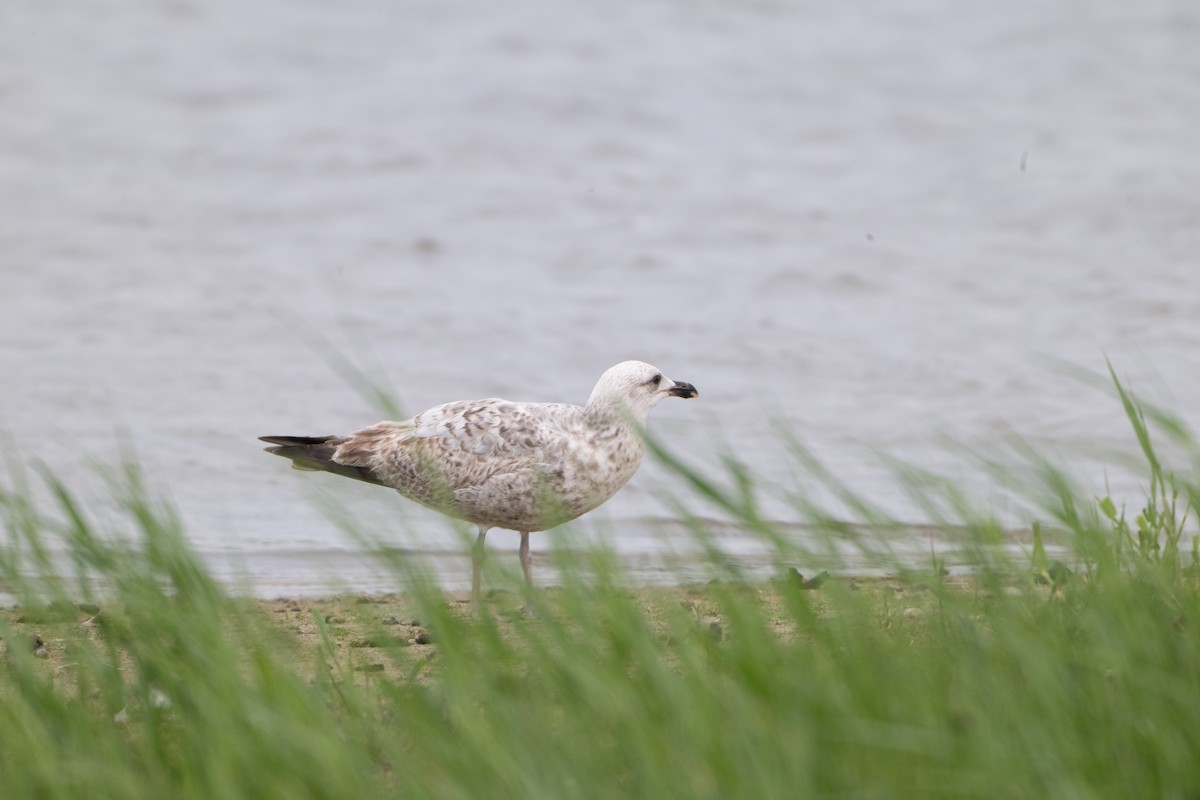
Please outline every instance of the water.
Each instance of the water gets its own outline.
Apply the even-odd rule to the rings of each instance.
[[[651,422],[663,439],[700,466],[726,445],[766,480],[790,480],[771,422],[786,422],[856,489],[913,522],[921,521],[873,455],[883,450],[975,480],[942,448],[941,436],[989,448],[1013,431],[1057,452],[1132,445],[1118,403],[1057,370],[1056,360],[1102,371],[1106,353],[1142,391],[1195,421],[1200,381],[1200,47],[1200,9],[1182,0],[991,4],[920,0],[842,4],[677,2],[463,3],[131,0],[81,5],[15,0],[0,10],[0,417],[23,460],[41,459],[81,486],[127,442],[179,505],[193,540],[223,573],[281,593],[369,583],[349,542],[312,502],[313,491],[328,492],[407,546],[443,554],[458,546],[443,522],[386,493],[291,471],[258,451],[257,435],[343,433],[380,415],[317,355],[316,335],[377,374],[412,412],[446,400],[486,396],[581,402],[607,365],[640,357],[701,388],[700,402],[663,404]],[[631,561],[654,550],[646,520],[669,515],[655,495],[668,479],[651,467],[581,527],[607,535]],[[1008,502],[978,482],[985,500]]]

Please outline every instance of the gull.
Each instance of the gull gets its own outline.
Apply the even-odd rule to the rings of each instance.
[[[405,421],[383,421],[344,436],[264,436],[259,439],[272,445],[266,451],[292,460],[293,469],[328,472],[394,489],[406,497],[445,514],[474,524],[479,531],[472,553],[472,608],[478,609],[482,563],[486,557],[485,536],[493,526],[520,533],[519,557],[526,582],[532,586],[532,564],[528,534],[553,528],[593,510],[613,496],[636,473],[645,452],[643,430],[649,413],[665,397],[694,398],[699,394],[691,383],[671,380],[655,367],[641,361],[626,361],[609,368],[598,381],[585,405],[513,402],[497,398],[453,402],[433,407]]]

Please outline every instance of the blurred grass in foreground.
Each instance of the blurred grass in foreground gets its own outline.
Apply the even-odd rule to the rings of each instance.
[[[1194,476],[1177,474],[1159,461],[1150,430],[1166,432],[1198,465],[1200,454],[1189,432],[1158,411],[1147,411],[1116,381],[1148,469],[1147,505],[1131,524],[1111,500],[1079,497],[1060,469],[1029,453],[1030,500],[1045,509],[1029,559],[1021,563],[987,550],[997,525],[971,510],[952,487],[909,473],[913,493],[969,529],[981,545],[978,575],[951,583],[938,568],[882,582],[830,579],[815,592],[790,576],[757,585],[729,579],[681,589],[627,590],[611,553],[552,553],[563,575],[561,588],[525,593],[515,576],[492,572],[512,590],[493,599],[493,614],[476,621],[392,553],[397,578],[411,589],[398,603],[433,635],[433,644],[409,645],[373,603],[360,605],[356,641],[347,641],[345,620],[317,613],[271,614],[262,604],[226,597],[187,545],[181,521],[147,492],[136,469],[126,468],[113,483],[124,512],[104,528],[49,473],[41,476],[58,506],[47,513],[34,507],[27,477],[14,465],[0,497],[8,534],[0,555],[0,588],[19,599],[19,608],[0,616],[0,780],[5,798],[588,797],[1196,797],[1200,789],[1200,610],[1194,544],[1184,533],[1187,511],[1200,495]],[[679,505],[714,503],[779,551],[781,565],[804,557],[755,510],[753,477],[731,460],[725,487],[654,447],[692,489]],[[1072,542],[1070,558],[1047,564],[1043,530]],[[74,578],[56,580],[49,543],[65,544]],[[812,505],[806,511],[834,537],[860,536]],[[735,577],[696,522],[714,576]],[[866,518],[888,524],[846,487],[838,488]],[[534,620],[500,611],[523,603],[538,613]]]

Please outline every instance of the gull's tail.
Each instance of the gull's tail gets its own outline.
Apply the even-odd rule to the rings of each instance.
[[[267,452],[290,459],[294,469],[306,471],[324,471],[378,485],[384,485],[368,468],[343,464],[334,460],[334,455],[339,446],[346,441],[346,437],[333,436],[313,437],[285,436],[263,436],[260,440],[276,446],[265,448]]]

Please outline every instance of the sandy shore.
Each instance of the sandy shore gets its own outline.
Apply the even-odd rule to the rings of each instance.
[[[237,615],[230,616],[231,635],[271,637],[291,654],[299,672],[311,676],[326,668],[357,680],[381,675],[392,679],[427,680],[437,671],[438,631],[423,618],[415,597],[402,593],[358,595],[349,594],[322,598],[280,598],[268,600],[240,599],[248,625],[235,622]],[[14,608],[3,611],[13,632],[2,646],[33,648],[51,672],[69,674],[71,668],[71,641],[100,636],[99,619],[107,610],[81,603],[37,609]],[[635,588],[626,590],[652,624],[668,636],[667,615],[680,607],[695,618],[697,630],[718,640],[728,635],[717,594],[712,583],[680,586]],[[922,614],[933,606],[932,594],[924,587],[894,579],[834,579],[875,599],[881,625],[889,624],[888,616]],[[485,606],[502,637],[517,636],[542,623],[524,614],[520,594],[495,590],[485,594]],[[751,594],[762,605],[781,636],[791,636],[791,627],[774,583],[740,584],[737,591]],[[467,593],[449,593],[445,601],[451,614],[464,618],[471,616]],[[539,590],[552,609],[558,589]],[[812,593],[818,609],[825,607],[824,588]],[[952,583],[967,591],[970,579],[954,578]]]

